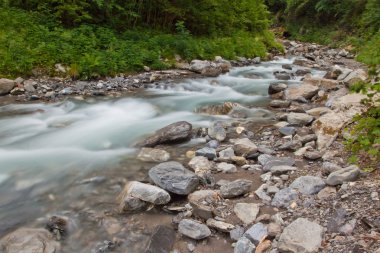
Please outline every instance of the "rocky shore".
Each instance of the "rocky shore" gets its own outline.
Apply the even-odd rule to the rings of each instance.
[[[111,252],[179,253],[194,252],[274,253],[353,252],[380,253],[380,207],[378,175],[370,174],[347,162],[347,154],[342,143],[344,139],[344,128],[352,122],[352,117],[366,109],[360,102],[365,96],[349,93],[349,87],[359,80],[366,80],[368,76],[365,68],[353,60],[353,56],[345,50],[332,49],[318,45],[284,41],[286,55],[297,56],[292,64],[284,64],[281,71],[274,73],[277,80],[269,86],[270,104],[261,113],[268,113],[267,121],[253,124],[249,122],[250,108],[228,101],[218,107],[206,108],[205,113],[233,116],[231,120],[214,122],[209,128],[196,129],[186,121],[175,122],[157,131],[138,144],[139,152],[136,158],[150,166],[145,180],[139,181],[120,180],[120,188],[112,204],[113,208],[101,221],[99,226],[106,231],[105,240],[92,248],[90,253]],[[57,101],[65,97],[118,96],[135,88],[159,86],[184,77],[216,76],[227,71],[233,66],[255,64],[260,63],[259,59],[243,59],[231,62],[218,58],[213,62],[196,60],[187,65],[181,64],[182,70],[148,72],[132,77],[122,77],[90,82],[58,80],[42,82],[38,80],[0,80],[0,93],[20,101],[40,100],[45,101]],[[68,240],[80,240],[83,233],[78,235],[75,221],[66,215],[51,216],[42,226],[35,228],[19,228],[0,239],[0,249],[5,253],[40,253],[69,252]],[[127,244],[122,236],[125,224],[130,228],[149,233],[144,245],[139,248]],[[205,143],[192,148],[177,148],[178,143],[184,143],[195,138],[203,138]],[[296,78],[302,76],[302,84],[295,86],[280,82]],[[325,70],[326,74],[323,78],[311,75],[311,69]],[[83,184],[98,184],[98,178],[91,178]],[[177,157],[173,156],[173,149],[182,154]]]

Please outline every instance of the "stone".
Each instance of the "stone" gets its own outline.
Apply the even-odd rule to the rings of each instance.
[[[308,151],[304,153],[304,157],[309,160],[317,160],[321,158],[322,158],[323,154],[321,152],[317,151]]]
[[[256,248],[255,246],[248,238],[242,237],[237,242],[234,249],[234,253],[254,253]]]
[[[299,100],[300,98],[309,99],[310,99],[318,93],[319,89],[319,87],[306,83],[304,83],[299,86],[292,86],[286,89],[284,93],[284,98],[287,100]]]
[[[335,111],[343,113],[347,118],[347,121],[357,114],[362,112],[367,108],[361,102],[362,100],[367,98],[366,95],[358,93],[350,93],[352,94],[347,94],[343,96],[341,96],[337,98],[333,101],[331,103],[331,108]]]
[[[233,229],[235,228],[235,226],[231,224],[221,221],[219,221],[211,218],[206,221],[207,226],[215,229],[219,231],[228,233],[229,232]]]
[[[267,172],[267,173],[260,175],[261,181],[266,182],[270,180],[272,176],[272,173],[271,172]]]
[[[323,200],[336,195],[336,191],[337,192],[335,187],[326,187],[320,191],[317,195],[318,199]]]
[[[11,92],[11,90],[15,87],[16,83],[15,81],[9,79],[1,78],[0,79],[0,96],[3,95],[5,95]]]
[[[292,70],[292,65],[290,64],[283,64],[282,67],[283,69]]]
[[[241,156],[233,156],[232,159],[233,162],[239,166],[243,166],[247,164],[248,163],[246,158],[245,158]]]
[[[47,230],[43,229],[24,228],[20,228],[2,238],[0,241],[0,251],[6,253],[54,253],[59,252],[60,248],[60,243],[54,240],[51,234]]]
[[[196,217],[197,216],[206,220],[213,217],[214,205],[215,207],[218,202],[219,198],[219,191],[211,190],[200,190],[192,193],[188,196],[188,200],[193,209],[193,213]]]
[[[132,182],[127,183],[124,189],[121,193],[118,198],[120,201],[124,201],[126,197],[131,197],[139,199],[143,201],[151,203],[157,205],[162,205],[167,204],[170,200],[171,199],[169,194],[164,190],[158,187],[151,185],[150,185],[135,181],[130,181]]]
[[[362,81],[366,81],[368,77],[368,75],[366,71],[362,69],[357,69],[353,71],[348,75],[348,76],[344,78],[343,82],[347,84],[349,87],[356,83],[357,82]]]
[[[241,226],[234,226],[236,227],[229,232],[230,233],[230,237],[233,241],[237,241],[243,236],[244,232],[244,228]]]
[[[208,174],[211,173],[212,164],[206,157],[200,156],[195,156],[190,160],[189,164],[188,164],[190,168],[194,170],[195,174],[201,177],[203,177]]]
[[[341,169],[331,173],[326,180],[326,184],[333,186],[342,184],[345,182],[349,182],[354,181],[358,178],[360,174],[360,170],[357,166],[353,165],[346,168]]]
[[[214,149],[218,148],[220,144],[219,143],[219,142],[215,140],[212,140],[207,143],[207,147],[213,148]]]
[[[181,163],[175,162],[166,162],[155,166],[149,170],[149,175],[150,179],[157,185],[166,190],[173,193],[181,195],[187,195],[195,190],[199,184],[199,179],[194,173],[187,169],[183,167]]]
[[[277,193],[275,195],[272,200],[271,205],[277,207],[287,207],[294,201],[298,199],[298,195],[297,191],[292,188],[290,188],[288,187],[281,190]]]
[[[290,101],[282,100],[271,100],[269,104],[270,107],[277,108],[287,108],[289,107],[291,103]]]
[[[313,122],[312,127],[313,131],[317,136],[317,146],[319,150],[323,150],[329,147],[338,135],[341,129],[348,120],[346,116],[342,113],[331,112],[323,115]]]
[[[293,182],[289,187],[297,190],[301,193],[307,195],[311,195],[316,194],[325,187],[325,183],[321,178],[313,176],[303,176],[299,177],[295,180]]]
[[[305,113],[289,113],[287,117],[287,121],[291,124],[300,125],[302,126],[310,124],[314,119],[313,117]]]
[[[212,159],[216,158],[216,150],[212,148],[206,147],[204,147],[204,148],[196,150],[196,156],[203,156],[209,159],[210,160],[214,160]]]
[[[230,147],[227,148],[219,152],[219,159],[227,161],[232,160],[232,157],[236,156],[235,155],[234,150]]]
[[[24,94],[25,93],[25,89],[18,87],[16,87],[10,91],[10,94],[15,96]]]
[[[285,143],[278,147],[278,150],[284,150],[295,151],[301,148],[302,148],[302,143],[301,141],[293,140],[291,141],[289,141]]]
[[[281,225],[277,223],[273,222],[269,223],[267,227],[268,231],[268,236],[275,238],[277,235],[281,234],[282,230]]]
[[[157,225],[159,226],[156,226],[153,233],[150,238],[144,253],[166,253],[171,251],[173,247],[175,241],[176,235],[175,231],[170,227],[161,225]]]
[[[278,243],[278,247],[280,252],[303,253],[311,253],[318,252],[320,246],[322,242],[323,228],[319,225],[306,219],[302,218],[298,218],[285,228],[279,239]]]
[[[306,83],[310,84],[317,87],[322,88],[322,89],[327,91],[337,89],[339,85],[339,82],[335,80],[318,77],[310,76],[311,77],[306,77],[303,82]]]
[[[289,172],[296,171],[297,169],[297,167],[294,167],[286,165],[280,165],[278,166],[273,166],[270,170],[270,172],[274,175],[278,175],[283,174]]]
[[[170,155],[167,151],[159,149],[147,148],[142,148],[140,152],[137,157],[139,160],[147,162],[165,162],[169,160],[170,159]]]
[[[142,211],[147,208],[148,204],[148,203],[137,198],[129,196],[123,195],[119,195],[118,199],[119,203],[119,212],[122,213],[130,213]]]
[[[280,189],[276,186],[272,185],[270,186],[268,186],[267,189],[267,193],[270,194],[276,194],[279,190]]]
[[[239,179],[232,182],[226,184],[220,187],[220,192],[222,197],[225,198],[232,198],[237,197],[244,194],[248,193],[251,189],[252,185],[252,181],[243,179]]]
[[[258,163],[264,166],[272,159],[273,159],[273,156],[272,156],[268,154],[261,154],[263,155],[259,155],[258,158]]]
[[[256,153],[258,151],[258,147],[250,140],[247,138],[242,138],[244,139],[239,139],[235,141],[234,146],[234,153],[240,156],[244,156]]]
[[[295,164],[295,160],[293,158],[287,157],[273,157],[264,165],[263,170],[265,172],[271,171],[270,170],[271,168],[275,166],[281,166],[283,165],[292,166]]]
[[[237,172],[237,169],[235,165],[226,163],[224,162],[217,164],[217,171],[225,173],[233,173]]]
[[[208,134],[211,138],[221,142],[225,140],[227,135],[225,130],[222,124],[223,123],[216,121],[218,122],[213,123],[208,129]]]
[[[287,136],[291,136],[295,134],[296,132],[296,128],[294,127],[283,127],[279,128],[279,131],[282,135]]]
[[[355,229],[357,221],[356,219],[353,219],[349,221],[341,227],[340,227],[338,231],[340,231],[338,232],[344,235],[350,235],[352,234],[354,229]]]
[[[278,93],[287,89],[288,87],[288,85],[284,83],[271,83],[269,86],[268,90],[268,94],[270,95]]]
[[[236,203],[234,207],[234,212],[239,219],[245,224],[250,224],[254,222],[260,210],[260,206],[259,204],[249,203]]]
[[[267,226],[260,222],[255,224],[251,227],[244,233],[244,237],[248,238],[249,240],[257,246],[260,242],[268,236],[268,233]]]
[[[289,73],[285,72],[280,72],[278,73],[274,73],[274,74],[276,78],[276,79],[281,80],[289,80],[291,79],[291,75]]]
[[[181,234],[193,239],[197,240],[201,240],[206,238],[210,236],[211,232],[209,228],[205,225],[194,220],[188,219],[184,219],[182,220],[181,220],[178,226],[178,230]]]
[[[318,108],[314,108],[306,111],[306,113],[312,116],[317,118],[318,117],[322,116],[322,115],[327,113],[332,112],[331,109],[330,109],[326,107],[316,107]]]
[[[255,192],[255,193],[259,198],[265,202],[270,202],[272,200],[270,196],[265,192],[265,190],[267,187],[267,185],[265,184],[261,185]]]
[[[147,147],[153,147],[160,144],[163,144],[179,142],[187,140],[191,137],[192,131],[192,125],[189,123],[185,121],[181,121],[169,125],[155,132],[155,134],[148,138],[144,140],[141,144],[142,146]]]

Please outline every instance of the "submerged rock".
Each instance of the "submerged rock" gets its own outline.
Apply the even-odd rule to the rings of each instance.
[[[159,149],[147,148],[142,148],[140,152],[137,157],[139,160],[147,162],[165,162],[169,160],[170,159],[170,155],[167,151]]]
[[[191,137],[192,131],[192,125],[189,123],[185,121],[181,121],[169,125],[159,130],[153,135],[142,142],[141,145],[145,147],[153,147],[160,144],[164,144],[183,141],[187,140]]]

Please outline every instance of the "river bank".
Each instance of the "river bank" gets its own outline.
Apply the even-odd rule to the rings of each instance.
[[[361,95],[349,93],[348,88],[354,81],[367,78],[365,71],[345,50],[333,50],[316,45],[285,42],[290,60],[273,56],[273,62],[264,62],[236,69],[232,68],[228,74],[220,77],[201,78],[202,74],[217,76],[224,70],[213,63],[198,62],[198,75],[188,71],[161,72],[163,76],[152,81],[155,71],[124,79],[129,81],[109,91],[107,87],[114,82],[88,82],[83,91],[76,91],[77,82],[68,82],[56,89],[51,88],[54,82],[46,82],[49,88],[32,85],[35,90],[17,96],[22,102],[36,95],[43,100],[56,102],[68,97],[73,100],[86,101],[86,97],[99,96],[93,91],[101,91],[106,98],[114,93],[118,96],[143,87],[158,93],[144,93],[136,98],[151,98],[162,101],[147,109],[159,108],[161,114],[170,107],[179,112],[157,125],[152,120],[133,127],[136,129],[151,125],[139,138],[131,143],[140,146],[116,166],[105,163],[96,170],[76,175],[77,170],[61,175],[60,186],[51,187],[44,181],[30,187],[18,184],[20,195],[25,194],[24,205],[20,197],[10,193],[14,187],[4,179],[10,191],[3,191],[0,213],[3,226],[2,235],[11,234],[2,238],[0,242],[4,252],[29,252],[32,248],[40,252],[287,252],[376,252],[379,247],[379,181],[372,174],[368,174],[347,163],[347,155],[342,144],[342,129],[349,123],[353,115],[365,109],[360,103]],[[121,124],[113,118],[121,118],[133,113],[141,114],[142,104],[136,104],[131,107],[124,107],[125,113],[91,122],[83,132],[69,131],[67,135],[50,135],[43,143],[39,137],[44,132],[35,132],[37,137],[21,144],[33,148],[35,144],[59,146],[73,138],[74,143],[88,143],[87,137],[102,135],[102,130]],[[97,110],[90,106],[80,110],[68,109],[70,120],[53,122],[57,129],[75,129],[77,115],[110,114],[102,104]],[[24,212],[30,201],[36,201],[44,207],[39,211],[31,204],[28,212],[45,213],[25,220],[23,215],[9,215],[17,210]],[[38,107],[31,114],[58,113],[48,107]],[[118,136],[104,144],[107,149],[120,145]],[[110,121],[104,128],[92,129],[93,125],[101,125],[104,120]],[[137,133],[128,128],[124,135],[133,135]],[[195,80],[180,82],[184,75]],[[45,94],[54,90],[54,100]],[[184,114],[184,110],[195,110],[194,114]],[[11,145],[9,149],[18,148],[16,142]],[[11,116],[4,106],[6,118]],[[57,154],[48,154],[55,161]],[[70,88],[74,93],[61,92]],[[64,182],[71,180],[70,174],[75,178],[74,182]],[[225,66],[229,64],[225,61],[218,59]],[[145,116],[136,120],[146,120]]]

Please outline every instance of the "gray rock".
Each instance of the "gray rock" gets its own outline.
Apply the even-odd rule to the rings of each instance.
[[[122,195],[118,197],[119,203],[119,212],[122,213],[132,213],[142,211],[144,210],[148,207],[148,203],[137,198],[129,196],[124,196]]]
[[[318,151],[307,151],[304,155],[305,158],[309,160],[316,160],[322,158],[322,153]]]
[[[296,128],[292,127],[282,127],[278,129],[280,130],[279,131],[282,135],[287,136],[291,136],[295,134],[296,132]]]
[[[295,151],[299,149],[303,146],[301,141],[293,140],[288,142],[287,142],[278,147],[278,150],[284,150]]]
[[[175,231],[170,227],[161,225],[157,225],[155,229],[149,240],[148,244],[144,252],[145,253],[166,253],[171,251],[173,247],[175,241],[176,235]]]
[[[197,216],[206,220],[210,218],[213,218],[213,212],[215,208],[213,208],[217,205],[219,198],[219,191],[211,190],[200,190],[192,193],[188,196],[188,200],[191,205],[193,209],[193,213],[196,217]]]
[[[326,180],[326,184],[333,186],[341,184],[345,182],[355,181],[359,176],[360,174],[360,170],[357,166],[353,165],[346,168],[338,170],[330,174]]]
[[[198,177],[192,172],[183,167],[181,163],[175,162],[165,162],[151,168],[149,172],[149,176],[154,183],[164,189],[170,192],[181,195],[186,195],[194,191],[197,187],[199,183]]]
[[[135,181],[134,181],[127,183],[122,193],[120,193],[126,197],[132,197],[137,198],[143,201],[158,205],[160,205],[167,204],[170,200],[171,199],[169,194],[164,190],[158,187],[151,185],[150,185]],[[126,198],[122,198],[123,200]]]
[[[303,176],[299,177],[295,180],[293,182],[289,187],[297,190],[303,194],[307,195],[311,195],[316,194],[325,187],[325,183],[321,178],[312,176]]]
[[[170,155],[167,151],[159,149],[147,148],[142,148],[140,152],[137,157],[139,160],[147,162],[165,162],[169,160],[170,159]]]
[[[267,228],[268,230],[268,236],[275,238],[277,235],[281,234],[282,230],[281,225],[277,223],[273,222],[269,223],[269,224]]]
[[[234,207],[234,212],[239,219],[245,223],[243,224],[249,224],[254,222],[260,210],[260,206],[259,204],[249,203],[237,203]]]
[[[214,149],[218,148],[220,144],[219,143],[219,142],[215,140],[212,140],[207,143],[207,147],[213,148]]]
[[[329,162],[323,162],[322,166],[322,170],[324,174],[329,175],[331,173],[339,170],[342,169],[341,167],[333,163]]]
[[[256,248],[254,244],[248,239],[244,237],[241,237],[237,242],[234,249],[234,253],[254,253]]]
[[[271,173],[275,175],[283,174],[289,172],[297,170],[297,167],[294,167],[286,165],[280,165],[278,166],[273,166],[270,170]]]
[[[204,178],[207,174],[211,173],[212,164],[206,157],[200,156],[196,156],[191,159],[188,165],[189,165],[189,167],[193,169],[196,175],[201,177]]]
[[[233,241],[237,241],[243,236],[244,232],[244,228],[240,226],[236,226],[235,228],[230,231],[230,237]]]
[[[60,243],[54,240],[51,234],[47,230],[43,229],[24,228],[20,228],[2,238],[0,241],[0,248],[1,252],[8,253],[54,253],[59,252],[60,248]]]
[[[289,73],[283,72],[285,73],[281,72],[279,73],[275,73],[275,77],[279,80],[289,80],[291,79],[291,75]]]
[[[221,122],[216,122],[212,124],[212,125],[208,130],[208,134],[211,138],[221,142],[225,140],[227,135],[225,130]]]
[[[300,125],[302,126],[310,124],[313,120],[314,119],[311,115],[304,113],[289,113],[287,117],[287,121],[291,124]]]
[[[7,94],[15,87],[16,83],[15,81],[9,79],[1,78],[0,79],[0,97],[1,95],[5,95]]]
[[[228,148],[227,148],[219,152],[219,157],[221,160],[230,161],[235,155],[234,150],[230,147]]]
[[[258,147],[250,140],[247,138],[242,138],[244,139],[239,139],[235,141],[234,146],[234,150],[236,154],[240,156],[244,156],[256,153],[258,151]]]
[[[210,229],[205,225],[194,220],[188,219],[183,219],[179,224],[178,229],[179,233],[188,237],[196,240],[200,240],[208,237],[212,234],[211,233]]]
[[[270,95],[278,93],[288,88],[287,84],[283,83],[271,83],[269,86],[268,90],[268,94]]]
[[[267,226],[260,222],[255,224],[247,230],[244,234],[245,237],[247,238],[257,246],[260,242],[260,241],[268,236],[268,233]]]
[[[216,150],[212,148],[206,147],[203,148],[198,150],[196,150],[196,156],[203,156],[209,159],[210,160],[214,160],[212,159],[216,158]]]
[[[267,187],[267,185],[265,184],[261,185],[255,192],[255,193],[259,198],[265,202],[270,202],[272,200],[270,196],[265,192],[265,190]]]
[[[231,224],[221,221],[219,221],[211,218],[206,221],[207,226],[215,229],[222,232],[227,232],[227,233],[231,231],[231,230],[235,228],[235,226]]]
[[[248,193],[251,189],[252,185],[252,181],[248,180],[239,179],[221,186],[220,191],[222,197],[227,198],[232,198],[237,197],[244,194]]]
[[[299,218],[293,222],[285,228],[279,239],[278,246],[280,252],[303,253],[309,253],[318,252],[319,248],[321,245],[322,241],[323,227],[315,223],[311,222],[303,218]]]
[[[261,154],[263,155],[259,155],[258,158],[258,163],[262,165],[263,166],[264,166],[270,161],[274,158],[274,157],[268,154]]]
[[[290,106],[291,102],[286,100],[271,100],[269,104],[270,107],[277,108],[288,108]]]
[[[217,170],[224,173],[233,173],[237,172],[237,169],[235,165],[223,162],[217,165]]]
[[[281,190],[277,193],[275,195],[271,203],[272,206],[279,207],[287,207],[294,201],[298,199],[298,195],[297,191],[293,189],[288,187]]]
[[[265,172],[271,171],[270,170],[271,168],[275,166],[279,166],[283,165],[292,166],[295,164],[295,160],[293,158],[287,157],[273,157],[264,165],[263,170]]]
[[[180,121],[182,122],[177,122],[169,125],[159,130],[152,136],[144,140],[141,144],[142,146],[147,147],[153,147],[159,144],[163,144],[183,141],[187,140],[191,137],[192,131],[192,125],[189,123],[185,121]]]

